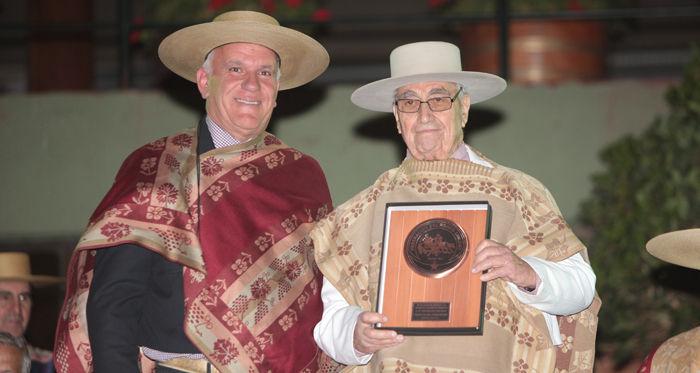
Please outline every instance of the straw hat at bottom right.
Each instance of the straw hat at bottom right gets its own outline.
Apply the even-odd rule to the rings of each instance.
[[[647,251],[652,255],[666,262],[689,268],[700,269],[700,228],[681,230],[665,233],[655,237],[648,241],[646,245]]]

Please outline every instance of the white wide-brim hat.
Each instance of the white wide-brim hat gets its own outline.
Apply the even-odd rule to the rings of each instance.
[[[460,52],[459,48],[452,44],[444,42],[418,42],[401,46],[393,50],[390,56],[391,77],[368,84],[359,88],[352,94],[351,99],[355,105],[369,110],[385,112],[392,112],[395,90],[403,86],[415,83],[437,81],[458,83],[462,85],[469,96],[472,104],[487,100],[503,92],[507,85],[505,80],[493,74],[478,72],[462,71]]]
[[[263,13],[248,11],[231,11],[220,15],[211,22],[190,26],[175,32],[164,39],[161,43],[158,51],[161,61],[173,72],[190,81],[195,82],[197,72],[202,66],[209,52],[222,45],[239,42],[256,44],[269,48],[279,55],[281,63],[281,76],[279,90],[291,89],[307,83],[319,76],[329,65],[329,55],[323,46],[312,38],[298,31],[281,26],[274,18]]]
[[[675,231],[658,235],[647,242],[646,247],[647,251],[652,255],[666,262],[689,268],[700,269],[700,228]]]
[[[63,282],[62,278],[53,276],[35,275],[31,274],[29,254],[21,252],[2,252],[0,255],[0,282],[7,281],[25,281],[37,287],[40,287]]]

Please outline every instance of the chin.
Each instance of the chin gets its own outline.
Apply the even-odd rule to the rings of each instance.
[[[442,149],[442,148],[431,147],[427,147],[422,150],[420,149],[409,149],[415,158],[419,153],[425,160],[439,160],[447,158],[451,154],[448,154],[449,150]]]
[[[7,330],[6,331],[12,335],[16,338],[17,338],[21,337],[24,333],[24,329],[15,329],[11,328]]]

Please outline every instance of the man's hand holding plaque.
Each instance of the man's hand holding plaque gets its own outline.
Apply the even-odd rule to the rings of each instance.
[[[387,322],[388,318],[384,315],[374,312],[365,311],[358,316],[354,332],[354,337],[353,344],[356,351],[367,355],[372,354],[381,349],[393,347],[403,342],[404,336],[392,330],[382,330],[374,328],[374,324]]]
[[[475,250],[476,254],[472,271],[472,273],[479,273],[485,271],[480,277],[483,282],[487,282],[499,278],[512,283],[519,287],[527,289],[533,289],[536,287],[537,275],[531,266],[523,260],[507,247],[497,242],[487,239],[483,239],[477,246]]]

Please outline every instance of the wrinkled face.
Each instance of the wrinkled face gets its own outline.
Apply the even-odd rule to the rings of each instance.
[[[2,343],[4,344],[0,344],[0,373],[22,373],[22,364],[24,356],[23,351],[18,348],[14,346],[9,345]]]
[[[434,112],[430,109],[427,103],[421,104],[419,112],[413,113],[399,112],[394,104],[394,114],[396,118],[398,130],[412,155],[416,158],[422,160],[441,160],[449,158],[463,141],[463,134],[462,129],[466,124],[470,100],[469,96],[465,94],[463,99],[456,98],[449,110]],[[448,82],[421,82],[400,87],[396,92],[396,99],[414,99],[424,101],[437,97],[454,97],[458,90],[457,84]]]
[[[28,282],[18,281],[12,281],[6,282],[2,281],[0,284],[0,331],[4,331],[8,332],[14,336],[19,337],[23,335],[29,321],[32,304],[30,284]]]
[[[219,126],[241,142],[245,141],[258,135],[265,130],[269,122],[273,109],[276,105],[276,100],[279,83],[276,78],[278,66],[276,55],[273,51],[260,45],[245,43],[233,43],[217,47],[213,52],[210,77],[203,68],[197,71],[197,84],[203,98],[207,100],[206,106],[208,115]]]

